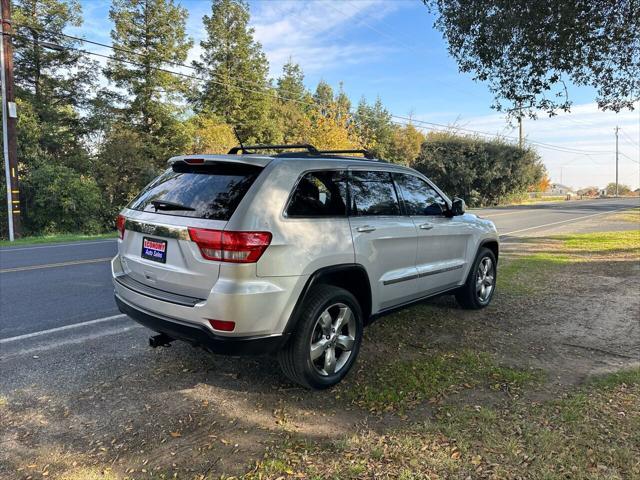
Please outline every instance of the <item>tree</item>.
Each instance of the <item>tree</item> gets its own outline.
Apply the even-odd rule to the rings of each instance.
[[[394,126],[389,144],[387,160],[394,162],[408,165],[417,159],[418,155],[420,154],[421,146],[426,137],[412,125],[409,124],[404,126]]]
[[[329,84],[321,79],[316,88],[316,90],[313,96],[313,100],[317,107],[317,109],[321,115],[328,116],[334,113],[334,97],[333,90]]]
[[[267,78],[268,72],[268,62],[260,44],[254,40],[254,29],[249,26],[250,14],[248,4],[242,0],[212,0],[211,15],[204,15],[203,21],[206,32],[206,38],[200,42],[202,49],[200,60],[194,63],[199,75],[206,79],[195,98],[198,111],[216,115],[225,122],[236,127],[246,142],[267,141],[271,135],[271,127],[269,119],[270,100],[274,96]]]
[[[590,86],[596,90],[596,99],[600,108],[618,111],[625,108],[632,109],[640,90],[640,4],[635,0],[572,0],[556,2],[495,0],[423,0],[424,3],[437,11],[436,27],[441,30],[461,71],[473,73],[476,80],[487,81],[495,97],[494,107],[501,111],[505,102],[515,107],[522,107],[533,116],[535,108],[553,114],[558,110],[569,111],[571,103],[567,87],[568,80],[579,86]]]
[[[451,196],[460,196],[471,206],[495,205],[512,197],[525,193],[530,185],[540,182],[545,173],[544,166],[536,152],[530,149],[522,149],[500,140],[489,141],[481,138],[460,136],[447,132],[430,132],[422,145],[419,157],[411,166],[420,171],[430,178]]]
[[[548,191],[551,187],[551,181],[547,174],[545,174],[540,181],[530,186],[529,189],[530,192],[539,192],[543,193]]]
[[[362,98],[358,105],[354,115],[354,119],[358,136],[362,144],[375,155],[380,158],[385,158],[389,157],[391,140],[393,132],[393,125],[391,115],[382,103],[381,99],[378,97],[373,105],[367,104],[366,99]]]
[[[16,93],[21,109],[18,128],[18,138],[19,152],[23,168],[29,169],[44,155],[49,156],[50,160],[63,163],[81,170],[88,170],[88,159],[82,140],[87,131],[86,123],[78,111],[86,107],[95,81],[95,63],[88,60],[86,55],[73,49],[78,47],[78,42],[61,35],[62,31],[68,27],[79,27],[82,23],[80,4],[75,0],[17,0],[13,11],[17,34],[14,38],[15,56],[15,75]],[[55,50],[47,47],[47,42],[60,46]]]
[[[186,127],[190,141],[186,149],[186,153],[220,154],[228,152],[230,148],[237,144],[237,140],[231,126],[214,117],[206,116],[201,114],[191,117],[186,123]]]
[[[144,134],[129,128],[119,128],[117,125],[107,131],[96,156],[95,167],[95,177],[101,190],[105,205],[100,217],[104,226],[113,228],[113,221],[119,211],[148,183],[161,172],[161,167],[149,161],[146,155],[148,148],[144,139]]]
[[[624,196],[629,194],[630,192],[631,194],[631,189],[628,185],[622,184],[618,184],[618,195]],[[606,195],[607,195],[611,196],[616,195],[616,183],[612,182],[607,185],[605,189]]]
[[[103,203],[101,193],[94,178],[80,173],[69,167],[49,162],[41,165],[23,178],[22,185],[28,200],[24,204],[25,216],[25,227],[29,233],[70,233],[74,232],[97,233],[102,230],[100,218],[103,213]]]
[[[299,64],[293,62],[290,57],[288,62],[283,66],[283,71],[281,76],[277,81],[277,87],[276,91],[278,96],[281,97],[279,100],[286,103],[294,103],[307,101],[308,93],[304,85],[304,74]],[[298,108],[301,108],[300,103]]]
[[[163,70],[171,63],[183,63],[193,42],[186,35],[187,10],[171,0],[114,0],[109,14],[114,26],[111,35],[115,51],[104,72],[106,76],[115,86],[124,90],[128,94],[123,99],[125,103],[123,122],[132,125],[139,134],[147,160],[160,165],[171,155],[180,151],[186,140],[180,131],[177,116],[180,112],[177,102],[188,92],[190,85],[185,79]]]

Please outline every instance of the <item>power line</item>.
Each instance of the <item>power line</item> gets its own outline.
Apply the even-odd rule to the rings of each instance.
[[[626,136],[627,141],[628,141],[633,144],[640,147],[640,145],[635,141],[628,135],[627,135],[625,131],[621,128],[620,130],[622,133],[625,138]]]

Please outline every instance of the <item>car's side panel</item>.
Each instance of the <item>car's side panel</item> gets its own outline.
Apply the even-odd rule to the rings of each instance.
[[[392,305],[404,302],[416,296],[418,292],[418,274],[415,264],[415,259],[417,244],[417,238],[414,224],[409,217],[395,216],[397,217],[350,217],[351,229],[354,241],[356,263],[362,264],[366,268],[372,290],[372,303],[373,313]]]
[[[354,251],[349,222],[346,216],[339,216],[323,218],[288,218],[284,211],[288,199],[298,180],[305,172],[321,170],[337,170],[335,162],[310,166],[308,162],[302,163],[289,161],[270,164],[268,168],[272,168],[251,202],[244,211],[239,212],[230,220],[228,228],[236,230],[262,230],[271,232],[273,237],[270,245],[257,263],[257,275],[261,277],[278,276],[309,275],[323,267],[354,262]]]

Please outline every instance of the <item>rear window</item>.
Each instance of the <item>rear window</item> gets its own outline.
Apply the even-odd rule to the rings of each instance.
[[[346,177],[344,171],[318,171],[305,174],[296,187],[286,212],[289,217],[323,217],[346,216]]]
[[[261,171],[261,167],[242,164],[189,165],[177,163],[145,188],[130,204],[128,208],[136,210],[161,214],[218,220],[229,220],[240,202]]]

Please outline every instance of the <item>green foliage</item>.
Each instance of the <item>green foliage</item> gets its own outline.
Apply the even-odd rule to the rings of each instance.
[[[253,39],[254,29],[249,26],[250,14],[248,4],[242,0],[212,0],[211,14],[202,17],[207,36],[200,44],[202,48],[201,60],[194,63],[198,74],[206,80],[195,96],[198,111],[215,114],[231,125],[236,127],[246,142],[267,141],[273,136],[268,114],[273,97],[268,79],[268,62],[260,44]]]
[[[103,230],[99,220],[102,213],[103,205],[102,195],[94,179],[88,176],[81,174],[66,166],[49,163],[44,163],[31,171],[22,180],[22,188],[27,199],[23,207],[25,222],[25,228],[28,233],[41,233],[74,232],[97,233]]]
[[[486,140],[474,137],[457,136],[451,133],[435,133],[431,132],[423,144],[419,156],[412,166],[429,177],[451,196],[460,196],[471,206],[482,206],[499,204],[508,195],[526,192],[530,186],[539,182],[545,174],[545,169],[537,153],[530,149],[522,149],[500,140]]]
[[[87,59],[87,55],[72,49],[78,47],[78,42],[59,35],[65,28],[81,26],[82,21],[80,4],[75,0],[17,0],[15,4],[13,14],[18,35],[14,36],[15,60],[15,82],[21,109],[20,116],[28,117],[26,122],[21,120],[19,142],[21,161],[27,165],[38,160],[41,154],[48,154],[56,161],[82,169],[88,166],[88,158],[82,144],[82,137],[86,131],[85,123],[78,111],[86,106],[95,81],[96,63]],[[50,42],[66,47],[61,50],[53,50],[42,47],[42,42]],[[28,122],[28,131],[23,130]]]
[[[624,108],[633,109],[640,86],[640,11],[635,0],[593,0],[560,2],[485,0],[422,0],[438,12],[436,27],[442,31],[449,45],[449,51],[463,72],[473,72],[477,80],[489,82],[489,86],[495,95],[495,106],[501,110],[503,102],[524,108],[530,112],[539,109],[552,114],[558,110],[569,110],[571,103],[566,86],[567,80],[579,86],[589,86],[596,90],[598,103],[601,108],[619,111]]]
[[[617,190],[618,195],[627,195],[631,193],[631,189],[628,185],[622,184],[618,184],[618,192]],[[611,182],[606,186],[605,191],[607,195],[615,195],[616,193],[616,186],[615,182]]]
[[[184,62],[192,45],[186,33],[187,10],[175,4],[173,0],[114,0],[110,12],[110,17],[115,26],[111,33],[113,44],[116,49],[104,72],[106,77],[117,87],[125,90],[129,96],[124,97],[123,121],[133,126],[140,135],[146,159],[159,167],[168,157],[181,151],[185,142],[177,117],[180,112],[177,102],[189,91],[189,83],[182,78],[166,71],[167,64]]]
[[[113,128],[105,139],[96,156],[95,167],[95,176],[101,189],[104,200],[104,208],[100,213],[100,219],[105,228],[111,227],[118,212],[148,183],[162,171],[162,167],[156,165],[146,154],[151,149],[145,142],[146,136],[126,128]]]
[[[381,158],[388,158],[390,155],[392,134],[394,127],[391,116],[387,109],[383,105],[381,99],[377,98],[375,103],[372,105],[367,104],[365,98],[362,98],[354,114],[354,119],[356,123],[357,134],[362,144],[377,156]]]

